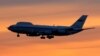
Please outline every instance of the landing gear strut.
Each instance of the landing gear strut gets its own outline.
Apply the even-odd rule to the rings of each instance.
[[[19,33],[18,32],[17,37],[20,37]]]
[[[42,35],[41,39],[45,39],[46,38]]]
[[[50,39],[51,39],[55,37],[52,35],[48,35],[47,38]]]

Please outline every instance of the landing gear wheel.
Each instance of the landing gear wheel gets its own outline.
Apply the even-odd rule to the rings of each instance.
[[[20,37],[19,33],[18,32],[17,37]]]
[[[45,39],[45,37],[41,37],[41,39]]]
[[[50,39],[51,39],[55,37],[52,35],[48,35],[47,38]]]
[[[45,39],[44,35],[43,35],[39,38],[44,39]]]
[[[49,38],[47,39],[51,39],[53,38]]]

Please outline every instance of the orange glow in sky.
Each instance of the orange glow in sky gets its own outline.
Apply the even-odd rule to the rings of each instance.
[[[100,21],[100,7],[99,9],[100,1],[98,0],[81,0],[83,1],[77,0],[50,0],[46,1],[42,0],[32,0],[34,1],[28,0],[0,0],[0,56],[100,56]],[[54,25],[69,26],[73,24],[81,15],[83,15],[84,14],[89,15],[87,20],[84,26],[84,28],[91,27],[96,27],[96,29],[88,30],[82,32],[71,36],[54,37],[56,38],[50,40],[46,39],[47,40],[41,40],[38,36],[37,38],[33,37],[28,37],[25,35],[21,35],[21,37],[19,38],[16,37],[16,33],[11,32],[7,30],[7,27],[13,24],[15,24],[20,21],[24,21],[31,22],[34,24],[47,25]]]

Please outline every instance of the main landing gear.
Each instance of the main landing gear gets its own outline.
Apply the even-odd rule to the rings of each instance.
[[[54,35],[48,35],[47,38],[50,39],[54,38]]]
[[[50,39],[54,38],[54,35],[47,35],[47,38]],[[41,38],[41,39],[45,39],[46,38],[43,34]]]
[[[45,39],[44,35],[42,35],[41,39]]]

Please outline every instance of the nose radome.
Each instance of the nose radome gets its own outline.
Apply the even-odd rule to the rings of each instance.
[[[10,26],[9,25],[8,30],[11,30],[12,28],[12,26]]]
[[[8,30],[11,30],[11,26],[10,27],[9,25]]]

